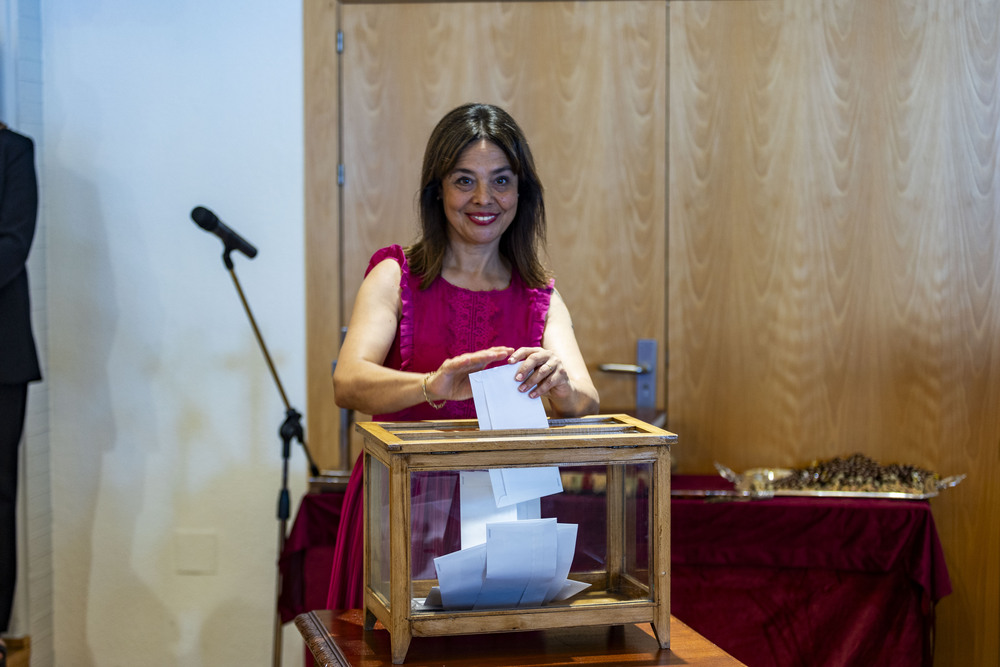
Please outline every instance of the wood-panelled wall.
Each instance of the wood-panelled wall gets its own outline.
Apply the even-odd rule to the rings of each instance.
[[[932,501],[955,591],[938,606],[937,665],[1000,665],[1000,131],[1000,2],[993,0],[724,0],[670,2],[669,103],[668,426],[681,437],[675,450],[678,472],[712,472],[714,460],[738,469],[759,465],[803,465],[815,459],[861,451],[883,462],[904,461],[969,478]],[[306,145],[308,434],[329,433],[336,420],[328,365],[338,346],[324,335],[340,312],[336,186],[338,103],[335,0],[304,0]]]
[[[967,473],[969,478],[932,502],[955,592],[938,606],[937,665],[1000,665],[1000,198],[1000,3],[967,1],[788,0],[781,2],[675,2],[671,4],[669,202],[669,428],[681,437],[676,452],[679,471],[711,472],[715,460],[739,470],[759,465],[794,466],[858,450],[883,462],[908,461],[948,474]]]

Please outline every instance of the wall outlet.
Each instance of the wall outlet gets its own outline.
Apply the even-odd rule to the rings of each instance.
[[[174,552],[175,570],[178,574],[193,575],[211,575],[216,574],[218,561],[217,554],[217,534],[213,531],[178,530],[174,534]]]

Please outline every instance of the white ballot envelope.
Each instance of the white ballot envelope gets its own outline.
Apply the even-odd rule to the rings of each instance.
[[[557,553],[554,576],[549,580],[542,604],[548,603],[554,600],[566,599],[588,587],[589,584],[574,581],[567,578],[569,574],[574,556],[578,530],[578,524],[566,524],[558,523],[557,528]]]
[[[434,559],[434,563],[439,583],[439,590],[442,606],[447,609],[472,609],[482,590],[486,571],[486,545],[482,544],[467,549],[463,549]]]
[[[487,542],[486,579],[484,584],[492,584],[488,592],[485,585],[475,608],[515,606],[533,606],[540,605],[556,572],[558,540],[556,518],[493,523],[487,526]]]
[[[517,505],[497,507],[490,478],[490,472],[485,470],[470,470],[459,472],[461,539],[461,545],[463,549],[486,542],[486,523],[501,521],[512,521],[519,519]]]
[[[504,507],[562,492],[563,490],[559,467],[531,467],[529,468],[512,468],[490,469],[489,475],[496,507]]]
[[[520,364],[508,364],[477,372],[469,375],[480,430],[531,428],[548,428],[548,423],[541,398],[530,398],[528,394],[518,391],[519,382],[514,379]]]

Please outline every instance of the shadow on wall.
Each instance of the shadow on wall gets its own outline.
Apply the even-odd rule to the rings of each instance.
[[[123,372],[148,375],[158,364],[149,351],[157,349],[157,342],[132,335],[130,320],[122,317],[123,309],[146,316],[148,309],[122,301],[116,286],[137,277],[119,274],[109,246],[109,226],[93,183],[98,179],[114,181],[107,175],[84,175],[49,167],[42,188],[49,243],[50,362],[47,377],[52,393],[52,451],[55,591],[54,598],[57,633],[56,654],[59,661],[84,667],[99,664],[98,654],[104,641],[100,629],[113,626],[147,647],[169,644],[179,633],[162,602],[136,574],[132,561],[148,448],[156,442],[141,437],[124,443],[121,436],[136,427],[133,423],[121,428],[117,415],[144,421],[143,431],[156,433],[149,383],[140,378],[122,378]],[[126,399],[114,387],[128,387]],[[58,193],[58,198],[45,198],[45,191]],[[143,331],[160,330],[146,322]]]

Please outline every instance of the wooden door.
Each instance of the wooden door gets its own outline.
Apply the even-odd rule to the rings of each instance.
[[[600,372],[597,367],[604,362],[634,362],[637,338],[656,339],[660,353],[658,378],[665,379],[666,185],[667,8],[664,2],[347,4],[341,6],[342,54],[343,235],[342,312],[347,319],[371,252],[385,245],[412,243],[416,232],[416,200],[424,145],[435,123],[450,109],[469,101],[496,103],[512,113],[527,134],[546,191],[549,266],[573,316],[576,332],[602,398],[602,412],[634,405],[634,379]],[[659,382],[658,405],[664,406],[665,382]]]

